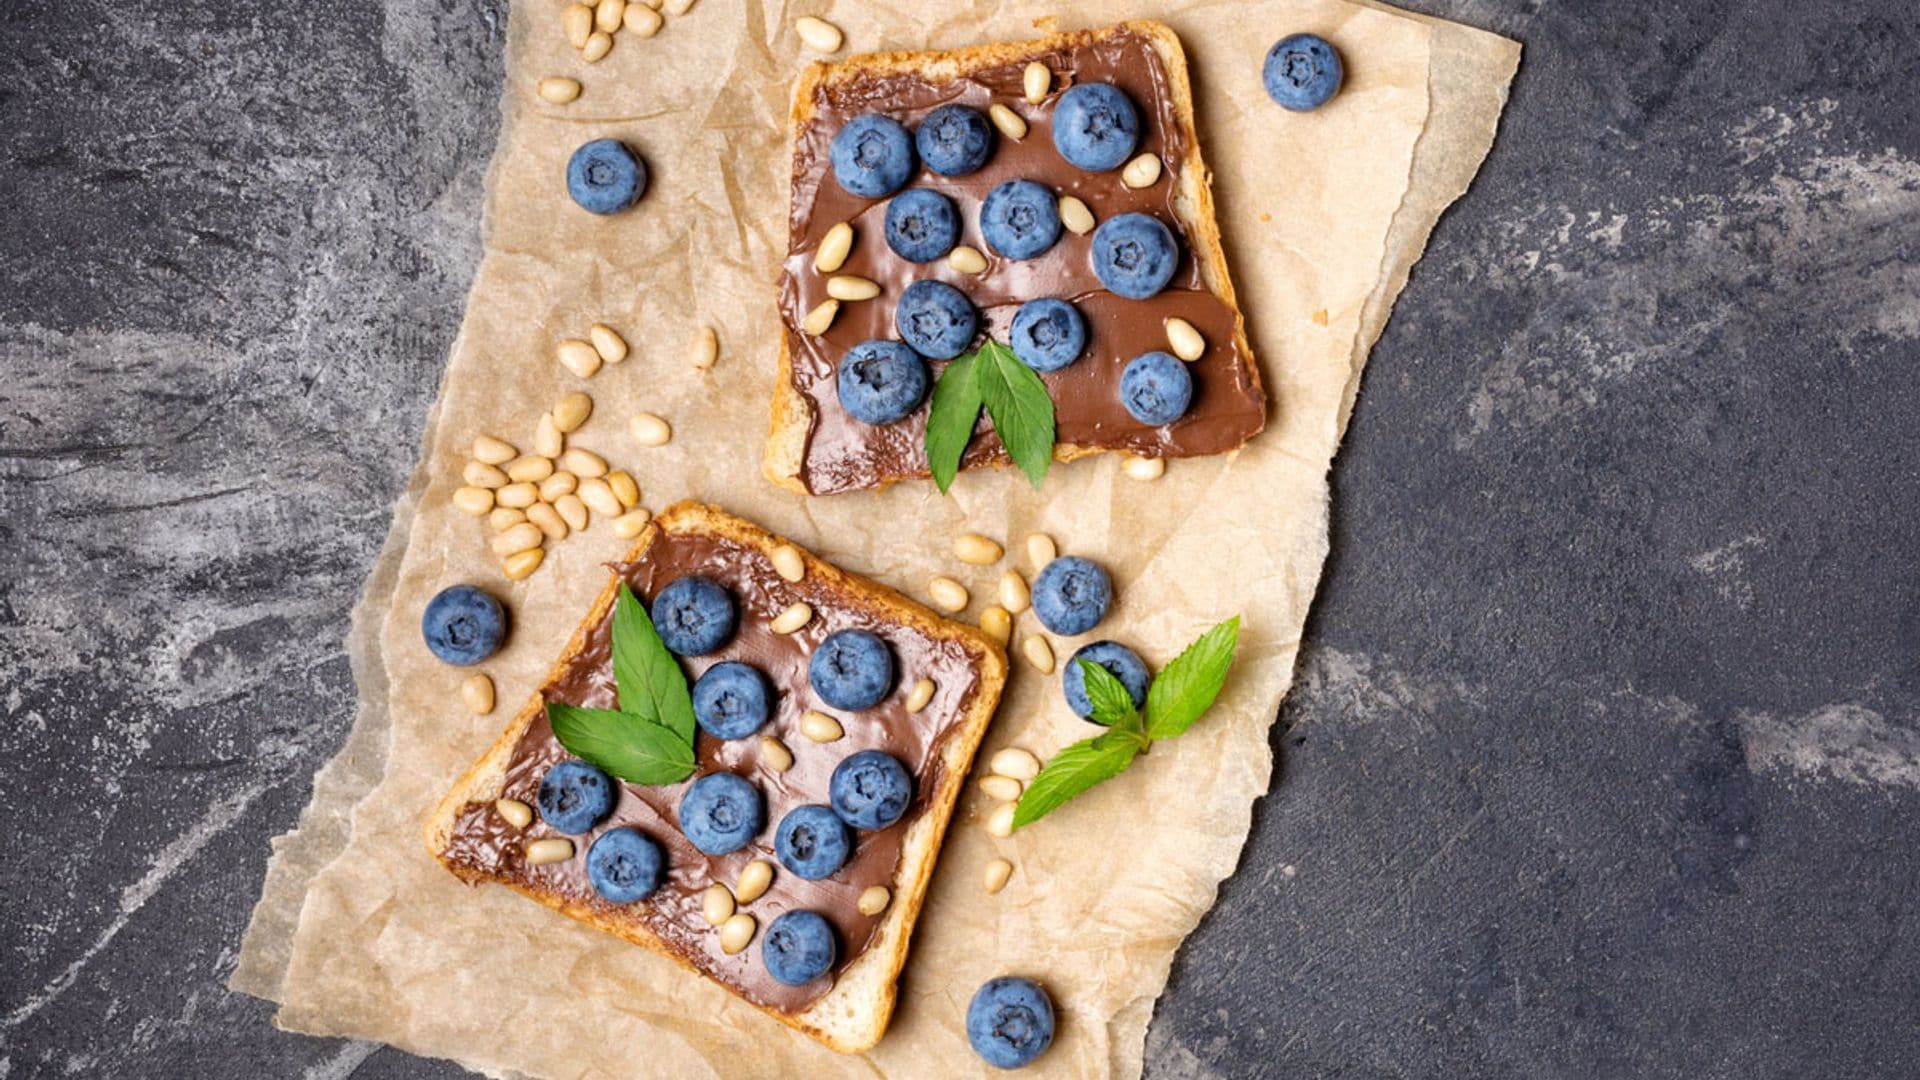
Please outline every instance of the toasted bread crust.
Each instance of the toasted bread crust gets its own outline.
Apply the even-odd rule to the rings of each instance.
[[[885,1032],[895,1005],[898,975],[907,957],[911,933],[923,902],[946,827],[1005,684],[1008,666],[1003,648],[977,628],[946,619],[888,587],[844,572],[801,548],[808,578],[831,587],[846,605],[936,638],[961,643],[978,665],[980,686],[963,718],[941,748],[942,780],[928,807],[904,835],[893,901],[866,951],[838,974],[833,988],[798,1014],[756,1005],[772,1017],[842,1053],[856,1053],[872,1047]],[[638,921],[622,919],[538,885],[504,880],[449,859],[446,854],[458,816],[468,804],[498,799],[515,747],[546,704],[537,691],[515,716],[497,741],[463,774],[426,820],[422,833],[428,850],[453,874],[470,883],[496,881],[556,911],[665,956],[691,972],[710,978]],[[661,534],[721,537],[767,555],[785,540],[712,506],[682,501],[655,517],[625,558],[638,561]],[[615,602],[621,578],[612,575],[540,685],[559,679]]]
[[[804,70],[794,90],[791,108],[791,140],[796,146],[814,115],[815,90],[871,75],[911,74],[933,82],[948,81],[978,70],[1031,60],[1059,50],[1090,45],[1130,32],[1145,39],[1167,67],[1167,82],[1188,149],[1176,170],[1179,178],[1175,207],[1207,288],[1234,312],[1234,341],[1247,362],[1253,389],[1263,392],[1262,378],[1227,268],[1211,190],[1211,172],[1206,166],[1195,124],[1191,88],[1184,49],[1174,31],[1159,20],[1135,19],[1094,30],[1064,32],[1022,42],[991,43],[954,50],[884,52],[860,55],[838,63],[814,62]],[[808,439],[814,420],[813,407],[794,385],[791,352],[784,326],[781,334],[763,472],[775,485],[800,494],[811,494],[802,479]],[[1054,446],[1054,459],[1061,462],[1118,451],[1112,448],[1061,443]],[[897,480],[926,477],[924,473],[882,477],[874,487],[883,489]],[[1001,459],[992,465],[1001,469],[1012,463]]]

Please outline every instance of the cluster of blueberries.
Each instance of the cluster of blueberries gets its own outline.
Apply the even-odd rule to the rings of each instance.
[[[914,264],[944,258],[960,242],[961,216],[950,198],[926,187],[903,190],[919,165],[945,178],[969,175],[985,165],[995,144],[995,129],[983,113],[962,104],[948,104],[932,110],[913,133],[892,117],[870,112],[851,120],[833,137],[831,159],[835,179],[847,192],[863,198],[889,198],[884,220],[884,239],[893,253]],[[898,422],[923,402],[931,381],[926,361],[952,360],[966,350],[979,332],[980,315],[965,293],[943,282],[921,279],[904,288],[894,309],[899,341],[872,339],[854,346],[842,360],[836,381],[843,408],[858,421],[874,425]],[[1067,162],[1090,173],[1112,171],[1130,160],[1139,144],[1141,120],[1126,93],[1106,83],[1083,83],[1064,91],[1054,111],[1052,135],[1056,149]],[[1093,234],[1092,257],[1096,276],[1106,289],[1127,299],[1149,299],[1169,285],[1181,258],[1173,231],[1149,214],[1127,212],[1103,222]],[[1028,261],[1052,249],[1063,231],[1055,193],[1034,180],[1012,179],[993,187],[980,206],[979,229],[987,245],[1003,258]],[[1011,324],[1009,346],[1024,363],[1040,372],[1058,371],[1078,359],[1087,344],[1086,320],[1068,300],[1049,297],[1024,302]],[[1133,360],[1122,374],[1121,399],[1131,416],[1156,427],[1180,419],[1191,403],[1193,383],[1185,366],[1165,351],[1151,351]]]
[[[1054,633],[1069,636],[1088,632],[1103,620],[1113,601],[1111,581],[1104,569],[1089,560],[1074,556],[1062,556],[1049,563],[1036,577],[1031,590],[1031,607],[1041,623]],[[1083,719],[1091,718],[1093,710],[1079,661],[1086,660],[1105,668],[1124,685],[1136,709],[1144,705],[1151,676],[1143,660],[1130,648],[1112,640],[1099,640],[1080,647],[1069,659],[1062,673],[1063,694],[1070,709]]]

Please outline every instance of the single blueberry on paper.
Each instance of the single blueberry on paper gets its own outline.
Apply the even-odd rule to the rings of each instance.
[[[582,145],[570,157],[567,172],[568,192],[579,206],[595,214],[610,215],[626,209],[638,201],[646,189],[648,177],[645,165],[626,145],[615,139],[600,139]]]
[[[1266,55],[1262,73],[1267,92],[1276,103],[1292,111],[1310,111],[1325,103],[1340,90],[1344,79],[1344,67],[1338,51],[1324,39],[1314,34],[1302,33],[1289,36],[1276,43]]]
[[[966,1016],[966,1029],[971,1047],[988,1063],[1002,1069],[1020,1068],[1030,1063],[1048,1048],[1054,1035],[1055,1019],[1051,1000],[1044,989],[1028,979],[1002,976],[984,983],[971,999]]]
[[[504,637],[506,616],[502,606],[496,598],[476,587],[462,584],[443,589],[430,600],[422,615],[422,633],[427,647],[440,661],[461,666],[470,666],[482,662],[498,651]]]

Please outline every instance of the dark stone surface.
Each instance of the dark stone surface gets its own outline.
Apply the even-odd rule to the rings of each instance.
[[[1499,142],[1473,193],[1445,219],[1382,341],[1335,480],[1334,552],[1276,743],[1281,768],[1239,872],[1181,957],[1149,1038],[1150,1073],[1168,1077],[1920,1076],[1920,855],[1920,566],[1920,31],[1897,0],[1587,3],[1564,0],[1427,0],[1418,7],[1519,36],[1529,48]],[[459,1071],[383,1049],[275,1033],[267,1006],[223,989],[273,836],[290,826],[351,720],[352,680],[337,645],[410,463],[477,254],[477,195],[495,131],[504,0],[276,5],[15,0],[0,23],[0,694],[0,807],[15,836],[0,870],[0,1074],[427,1076]]]

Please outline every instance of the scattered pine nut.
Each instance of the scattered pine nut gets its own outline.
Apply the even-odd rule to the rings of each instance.
[[[807,334],[814,336],[823,335],[829,329],[837,315],[841,302],[836,299],[827,299],[814,308],[804,317],[802,328]]]
[[[868,916],[877,915],[886,910],[890,904],[891,896],[890,891],[886,886],[875,885],[864,890],[857,901],[857,910]]]
[[[735,914],[736,903],[732,892],[723,884],[716,882],[704,891],[702,899],[702,913],[709,925],[717,927],[727,922]]]
[[[644,447],[657,447],[665,445],[672,439],[671,427],[665,419],[655,414],[643,412],[637,414],[630,420],[629,431],[633,438]]]
[[[624,13],[623,24],[626,30],[643,39],[652,37],[663,27],[664,20],[659,12],[645,3],[628,3]]]
[[[490,512],[494,507],[495,496],[493,490],[484,487],[472,486],[464,486],[455,490],[452,496],[452,502],[458,509],[472,516],[481,516]]]
[[[844,728],[837,719],[824,713],[813,710],[809,710],[803,713],[799,726],[802,733],[811,740],[818,743],[828,743],[838,740],[844,736]]]
[[[599,0],[594,9],[595,29],[611,34],[620,28],[627,0]]]
[[[1162,163],[1159,157],[1149,152],[1140,154],[1131,160],[1123,167],[1121,178],[1123,185],[1131,189],[1141,189],[1152,186],[1160,178],[1162,171]]]
[[[634,539],[644,530],[650,517],[648,510],[640,509],[619,516],[612,522],[612,529],[616,537],[623,539]]]
[[[544,535],[536,525],[529,521],[514,526],[497,535],[490,544],[495,554],[504,558],[522,551],[539,547],[544,541]]]
[[[593,400],[590,395],[579,391],[575,391],[562,396],[554,405],[550,411],[556,429],[563,434],[569,434],[582,427],[593,412]]]
[[[953,544],[954,555],[963,562],[973,565],[990,565],[1000,560],[1004,554],[1004,550],[1000,544],[990,538],[974,533],[967,533],[956,537]]]
[[[1055,658],[1048,640],[1038,635],[1030,635],[1022,641],[1022,653],[1031,665],[1042,675],[1050,675],[1055,669]]]
[[[609,473],[605,479],[623,509],[630,509],[638,504],[640,496],[638,485],[632,476],[623,470],[618,470]]]
[[[574,495],[594,513],[610,519],[621,516],[625,510],[612,490],[604,479],[596,477],[582,480]]]
[[[981,790],[990,797],[1005,803],[1011,803],[1020,797],[1023,787],[1020,781],[1011,777],[1000,775],[996,773],[982,777],[977,783]]]
[[[590,521],[590,516],[586,506],[577,494],[569,493],[555,501],[555,509],[567,523],[573,531],[578,532],[586,530]]]
[[[538,95],[547,102],[558,105],[568,104],[580,97],[582,86],[578,81],[570,78],[556,76],[543,78],[538,81],[537,86]]]
[[[1011,802],[1004,802],[989,815],[986,824],[986,829],[989,835],[999,838],[1012,836],[1015,804]],[[1003,780],[1008,778],[994,778]],[[1009,781],[1013,783],[1017,786],[1017,782]]]
[[[957,272],[975,274],[984,272],[988,265],[985,255],[977,249],[968,245],[957,245],[948,255],[949,266]]]
[[[1051,86],[1052,74],[1050,70],[1043,62],[1033,61],[1028,64],[1023,72],[1023,86],[1025,99],[1032,104],[1039,104],[1046,96]]]
[[[949,613],[956,613],[965,609],[970,601],[970,596],[964,585],[949,577],[937,576],[928,583],[928,592],[935,605]]]
[[[695,370],[710,370],[717,361],[719,346],[716,330],[710,326],[703,326],[695,336],[688,350],[689,363]]]
[[[1012,627],[1012,618],[1010,613],[1001,605],[990,605],[982,611],[979,622],[981,629],[1003,647],[1010,641]]]
[[[878,284],[868,279],[851,275],[836,275],[829,278],[827,284],[827,292],[831,298],[843,301],[854,302],[868,300],[880,295],[881,289]]]
[[[468,486],[490,489],[498,489],[510,482],[508,475],[496,466],[472,460],[463,467],[462,478]]]
[[[528,521],[537,527],[549,540],[560,541],[566,539],[571,529],[549,502],[538,502],[528,508],[526,512]]]
[[[487,715],[493,711],[495,704],[495,687],[490,677],[483,673],[476,673],[463,681],[461,688],[461,697],[471,712],[476,715]]]
[[[795,21],[795,29],[802,42],[814,51],[824,54],[830,54],[838,51],[843,43],[843,34],[838,27],[822,19],[812,16],[802,16]]]
[[[565,437],[551,414],[543,414],[537,424],[534,441],[534,453],[551,458],[558,458],[562,455],[565,445]]]
[[[916,682],[910,691],[905,704],[906,710],[910,713],[917,713],[926,707],[931,701],[936,689],[936,684],[929,678],[923,677]]]
[[[666,0],[662,7],[667,15],[678,16],[687,14],[695,4],[697,0]]]
[[[1008,569],[999,580],[998,591],[1001,604],[1010,614],[1019,614],[1027,610],[1030,603],[1030,590],[1027,583],[1017,570]]]
[[[594,10],[584,3],[576,3],[568,6],[563,12],[562,21],[565,35],[570,45],[576,49],[584,49],[593,30],[594,22]]]
[[[1091,211],[1084,202],[1074,195],[1064,195],[1058,201],[1058,212],[1063,226],[1077,235],[1086,235],[1094,230],[1096,222]]]
[[[506,474],[512,482],[530,482],[537,483],[551,477],[555,471],[553,460],[544,456],[526,455],[507,465]]]
[[[1027,538],[1026,547],[1029,560],[1035,570],[1040,570],[1057,558],[1058,552],[1056,544],[1051,537],[1043,533],[1034,533]]]
[[[1013,865],[1005,859],[996,859],[987,864],[983,877],[983,887],[990,896],[1003,890],[1010,878],[1013,870]]]
[[[989,110],[989,115],[994,125],[1002,135],[1015,141],[1023,140],[1028,133],[1028,125],[1025,119],[1004,104],[994,103]]]
[[[515,482],[501,488],[495,492],[496,503],[500,506],[520,510],[524,510],[538,501],[538,490],[532,482]]]
[[[582,59],[589,64],[597,62],[608,54],[613,46],[613,39],[609,33],[595,30],[589,37],[586,44],[582,51]]]
[[[990,762],[991,772],[1025,782],[1030,781],[1040,772],[1040,763],[1032,753],[1017,747],[1007,747],[995,753]]]
[[[1130,455],[1123,464],[1122,468],[1126,475],[1136,480],[1147,481],[1157,480],[1165,473],[1166,463],[1163,458],[1145,458]]]
[[[609,470],[604,458],[593,452],[579,447],[574,447],[566,450],[560,458],[567,470],[583,480],[604,477]]]
[[[531,575],[542,564],[544,557],[544,548],[532,548],[507,557],[503,561],[503,571],[509,580],[521,580]]]
[[[800,582],[805,576],[806,570],[804,560],[799,550],[791,544],[780,544],[774,548],[770,554],[770,560],[777,574],[784,580],[791,582]]]
[[[773,879],[773,865],[764,860],[756,859],[749,862],[742,868],[735,890],[736,900],[741,904],[750,904],[766,893]]]
[[[501,818],[518,829],[525,829],[532,822],[532,809],[524,801],[508,798],[502,798],[495,801],[495,809]]]
[[[590,378],[598,371],[602,364],[602,357],[589,342],[578,339],[567,339],[560,342],[556,348],[556,354],[559,362],[571,372],[582,379]]]
[[[476,438],[473,444],[471,456],[477,461],[490,465],[501,465],[519,456],[516,448],[500,439],[482,435]]]
[[[850,253],[855,234],[850,223],[840,222],[831,227],[823,237],[814,257],[815,269],[822,273],[832,274],[840,269]]]
[[[619,333],[603,323],[594,323],[589,330],[589,342],[601,359],[608,363],[619,363],[629,356],[629,347]]]
[[[561,496],[574,492],[579,480],[573,473],[565,470],[557,470],[544,481],[540,483],[538,491],[540,500],[549,503],[556,502]]]
[[[524,849],[525,858],[528,864],[538,866],[561,862],[572,858],[574,851],[573,841],[565,838],[549,837],[529,842]]]
[[[769,628],[773,633],[784,635],[793,633],[804,627],[812,620],[814,610],[805,602],[796,602],[790,605],[770,622]]]
[[[490,526],[497,532],[503,531],[526,520],[526,516],[523,510],[497,506],[488,516]]]
[[[1171,317],[1166,320],[1165,327],[1169,343],[1173,352],[1179,359],[1190,362],[1199,359],[1206,351],[1206,341],[1193,325],[1185,319],[1177,317]]]
[[[720,930],[720,939],[722,951],[728,955],[735,955],[746,949],[753,939],[757,931],[757,922],[753,917],[744,913],[736,913],[726,921]]]
[[[760,741],[761,756],[775,773],[783,773],[789,770],[794,763],[793,755],[786,745],[779,738],[772,736],[763,736]]]

